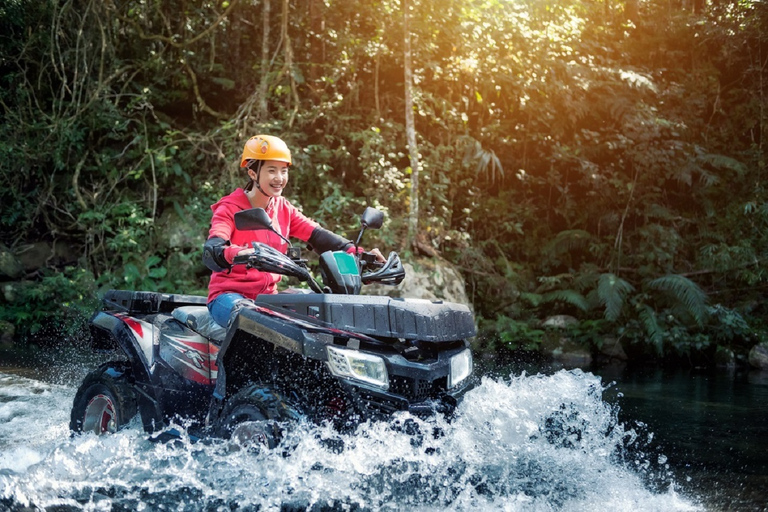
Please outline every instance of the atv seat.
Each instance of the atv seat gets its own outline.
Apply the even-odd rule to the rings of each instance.
[[[218,345],[226,338],[226,328],[215,322],[211,316],[207,306],[184,306],[173,309],[172,316],[178,321],[192,329],[203,336],[212,340]]]

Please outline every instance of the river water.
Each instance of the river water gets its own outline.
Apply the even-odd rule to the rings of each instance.
[[[731,375],[697,375],[606,371],[602,377],[590,372],[546,369],[535,373],[515,366],[484,376],[460,405],[458,417],[448,425],[443,418],[418,423],[423,436],[408,435],[395,425],[407,418],[362,425],[352,434],[340,434],[327,427],[300,425],[289,433],[282,446],[272,451],[244,451],[222,441],[189,442],[182,425],[174,425],[183,435],[178,442],[152,443],[136,421],[115,435],[99,437],[90,434],[71,437],[68,428],[70,407],[80,378],[99,362],[67,354],[36,356],[34,363],[22,364],[0,360],[0,510],[92,511],[155,510],[204,511],[245,510],[505,510],[509,511],[596,510],[657,511],[718,510],[766,510],[768,382]]]

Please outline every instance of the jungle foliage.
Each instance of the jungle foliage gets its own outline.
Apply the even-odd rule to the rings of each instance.
[[[554,313],[570,314],[581,320],[579,335],[597,344],[602,336],[622,337],[650,354],[741,352],[756,342],[763,329],[768,223],[764,173],[768,63],[768,5],[757,1],[589,0],[363,0],[231,0],[222,2],[177,0],[3,0],[0,4],[0,218],[2,244],[16,251],[39,239],[61,248],[45,269],[26,275],[26,287],[49,289],[56,269],[86,298],[98,287],[123,287],[191,293],[204,291],[208,274],[199,259],[213,201],[245,181],[237,166],[243,142],[258,131],[281,135],[296,151],[289,196],[329,229],[351,233],[363,205],[385,209],[389,222],[371,243],[408,252],[427,245],[461,268],[490,347],[535,348],[542,319]],[[418,244],[407,238],[412,164],[405,133],[403,6],[407,6],[419,172]],[[40,304],[6,292],[1,318],[28,329],[42,323]],[[73,266],[94,276],[88,282]]]

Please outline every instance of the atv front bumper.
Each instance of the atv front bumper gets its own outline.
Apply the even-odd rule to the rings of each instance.
[[[465,393],[474,387],[471,377],[460,386],[451,390],[421,397],[404,395],[360,385],[349,381],[342,381],[341,385],[357,411],[364,418],[378,419],[390,416],[396,412],[408,412],[417,417],[425,418],[440,414],[451,416]],[[413,387],[419,387],[418,381]]]

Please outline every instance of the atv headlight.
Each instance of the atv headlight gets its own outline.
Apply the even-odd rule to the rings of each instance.
[[[334,375],[348,378],[368,383],[386,390],[389,386],[388,374],[384,360],[380,357],[354,350],[345,349],[329,345],[326,346],[328,358],[328,364],[331,371]]]
[[[471,350],[467,349],[462,352],[454,356],[450,360],[450,372],[448,382],[448,389],[452,388],[458,385],[472,373],[473,365]]]

